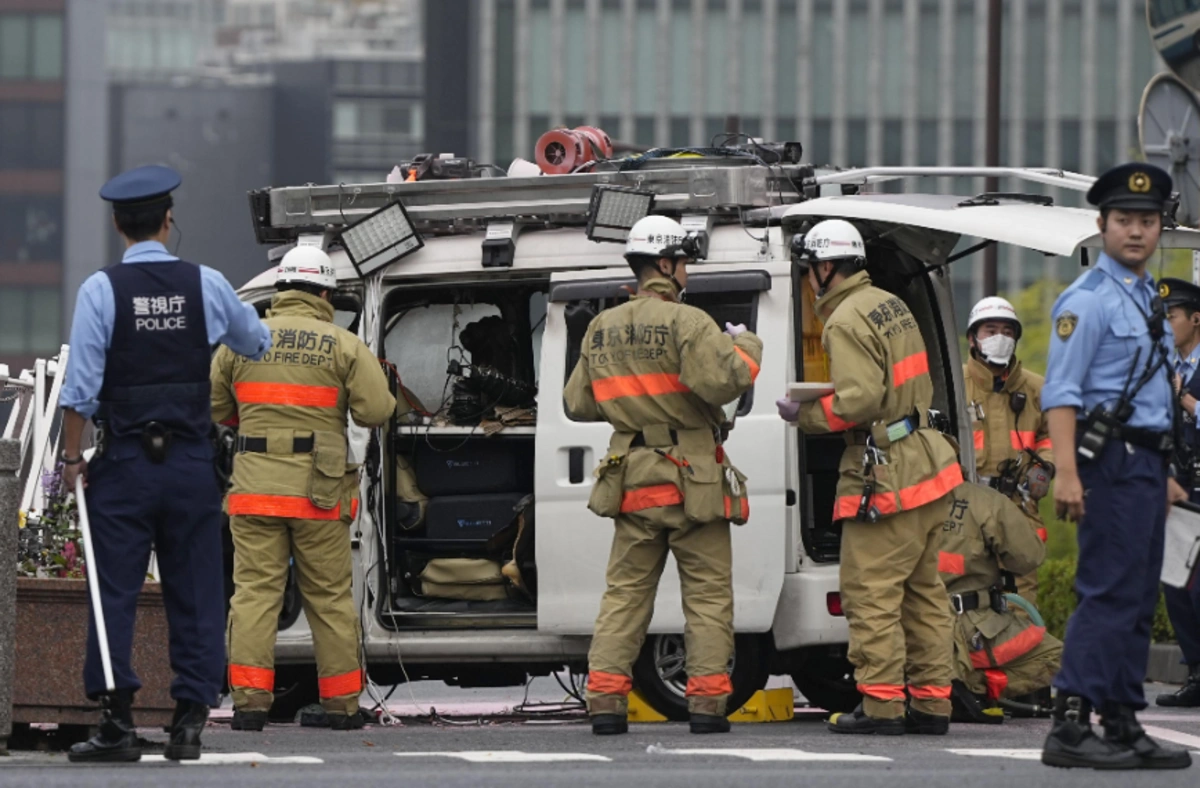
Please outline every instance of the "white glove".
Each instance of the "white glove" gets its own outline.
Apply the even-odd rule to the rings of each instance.
[[[734,325],[728,322],[725,324],[726,328],[725,333],[726,333],[735,338],[742,333],[748,331],[747,327],[743,324]]]
[[[789,397],[784,397],[776,400],[777,409],[780,417],[784,420],[790,422],[796,422],[798,419],[798,415],[801,403],[792,401]]]

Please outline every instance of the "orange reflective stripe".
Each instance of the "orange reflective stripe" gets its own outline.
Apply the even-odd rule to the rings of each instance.
[[[684,499],[681,491],[675,484],[667,484],[655,485],[628,491],[624,493],[620,511],[625,514],[651,508],[682,504]]]
[[[834,519],[844,519],[856,517],[861,499],[859,495],[837,497],[835,508]],[[887,515],[894,514],[898,511],[894,494],[888,493],[881,493],[871,498],[871,504],[879,511],[880,515]]]
[[[985,432],[981,429],[973,431],[973,439],[974,449],[977,451],[983,451],[985,444]]]
[[[336,407],[338,403],[339,389],[335,386],[316,386],[296,384],[248,382],[234,383],[235,395],[239,403],[244,404],[250,403],[314,407]]]
[[[269,692],[274,691],[274,679],[275,673],[273,669],[234,664],[230,664],[229,671],[229,678],[231,686],[238,688],[246,688],[263,690]]]
[[[760,369],[759,365],[754,361],[750,355],[740,348],[735,346],[734,349],[740,357],[744,360],[748,367],[750,372],[752,382],[756,379],[759,373]]]
[[[1040,527],[1035,530],[1039,538],[1043,543],[1047,542],[1048,538],[1048,530],[1044,527]]]
[[[921,351],[905,358],[893,364],[893,385],[896,389],[909,380],[924,374],[928,374],[929,370],[927,352]]]
[[[860,684],[856,687],[861,694],[875,699],[888,701],[893,700],[905,700],[904,686],[900,685],[882,684],[868,685]]]
[[[241,515],[250,515],[269,516],[300,519],[327,520],[340,520],[340,504],[333,509],[322,509],[314,505],[307,497],[257,494],[242,494],[229,494],[228,501],[228,512],[230,516]]]
[[[958,464],[952,464],[941,471],[933,478],[900,490],[900,507],[905,510],[913,509],[939,499],[963,482],[962,470]]]
[[[1004,665],[1024,655],[1040,644],[1043,640],[1045,635],[1045,627],[1031,626],[1013,638],[991,648],[994,665]],[[993,665],[985,650],[971,652],[971,664],[978,669],[987,669]]]
[[[940,551],[938,561],[938,571],[943,573],[952,574],[960,576],[965,575],[965,560],[963,555]]]
[[[740,516],[744,519],[749,519],[749,509],[747,496],[738,498],[740,509]],[[726,519],[732,518],[732,505],[733,499],[725,495],[724,500],[724,510]]]
[[[362,692],[362,673],[359,668],[336,676],[319,678],[318,682],[319,688],[319,694],[321,698],[331,698],[345,695],[358,694]]]
[[[853,427],[854,423],[842,419],[833,412],[833,403],[834,395],[830,394],[820,399],[820,403],[825,415],[831,431],[834,432],[844,431]]]
[[[951,686],[927,686],[909,685],[908,690],[910,696],[914,699],[949,699],[951,696]]]
[[[1052,448],[1052,443],[1049,438],[1045,438],[1037,441],[1036,442],[1033,447],[1035,451],[1040,451]]]
[[[1035,432],[1031,431],[1020,431],[1014,430],[1010,432],[1010,442],[1013,449],[1017,451],[1021,451],[1027,448],[1034,448],[1035,442]]]
[[[589,691],[597,693],[626,696],[632,689],[632,678],[627,676],[599,671],[589,671],[587,685]]]
[[[351,500],[351,516],[352,520],[356,519],[359,507],[359,500],[356,498]]]
[[[675,393],[685,393],[691,391],[680,382],[679,375],[674,373],[648,373],[593,379],[592,386],[594,398],[598,403],[618,398],[636,396],[651,396]]]
[[[1000,670],[992,669],[988,669],[984,671],[987,684],[987,698],[994,701],[999,699],[1007,688],[1008,684],[1008,677],[1006,673]]]
[[[690,696],[715,696],[728,695],[732,693],[732,686],[730,678],[726,673],[709,675],[689,677],[685,695]]]

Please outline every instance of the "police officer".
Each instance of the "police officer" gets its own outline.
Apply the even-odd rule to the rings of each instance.
[[[1022,333],[1022,325],[1011,302],[992,295],[981,300],[970,311],[967,330],[970,358],[964,368],[966,396],[971,417],[977,471],[980,481],[1008,495],[1023,511],[1042,540],[1046,540],[1046,532],[1038,510],[1038,501],[1047,494],[1054,469],[1050,440],[1040,402],[1043,378],[1023,366],[1016,356],[1016,348]],[[1033,570],[1016,578],[1016,586],[1021,595],[1034,605],[1037,601],[1037,571]]]
[[[687,264],[700,253],[679,223],[666,217],[650,216],[639,220],[630,231],[624,256],[638,278],[638,290],[628,302],[600,313],[588,326],[579,360],[564,391],[568,411],[577,419],[609,422],[614,428],[606,459],[599,467],[588,509],[616,521],[606,585],[590,648],[587,705],[596,735],[627,733],[627,697],[632,687],[631,667],[642,645],[653,611],[656,589],[669,550],[678,565],[686,624],[687,693],[691,733],[727,732],[726,704],[732,689],[727,671],[733,648],[733,613],[730,523],[744,524],[749,514],[745,479],[730,462],[721,444],[722,405],[737,400],[753,383],[761,364],[762,342],[743,326],[727,325],[725,335],[704,311],[678,302],[687,281]]]
[[[866,269],[865,245],[858,230],[846,220],[824,220],[793,240],[793,260],[808,272],[824,327],[821,340],[829,359],[833,393],[802,405],[783,399],[776,402],[782,417],[810,433],[844,432],[847,447],[841,458],[833,519],[842,521],[840,568],[841,597],[850,632],[849,658],[864,702],[853,713],[833,715],[827,726],[835,732],[865,734],[946,734],[951,719],[952,623],[944,585],[937,571],[947,495],[964,480],[953,445],[928,422],[933,390],[926,347],[915,318],[901,299],[873,286]]]
[[[1132,163],[1116,167],[1099,177],[1088,192],[1088,202],[1100,207],[1099,227],[1104,247],[1093,269],[1080,276],[1056,301],[1052,314],[1054,326],[1042,399],[1058,466],[1055,494],[1057,514],[1078,522],[1079,557],[1075,587],[1080,603],[1068,623],[1062,668],[1054,683],[1057,690],[1053,724],[1041,759],[1046,765],[1111,769],[1184,768],[1191,764],[1188,753],[1165,750],[1143,733],[1134,713],[1146,706],[1143,689],[1163,555],[1165,515],[1170,501],[1186,499],[1186,492],[1167,476],[1173,409],[1166,324],[1147,265],[1162,231],[1163,207],[1173,185],[1168,174],[1152,166]],[[1101,713],[1104,737],[1095,735],[1088,720],[1093,708]]]
[[[113,221],[127,248],[121,261],[90,276],[80,287],[70,337],[70,355],[62,394],[64,482],[73,489],[77,474],[86,478],[96,565],[89,567],[90,581],[99,582],[116,689],[107,692],[98,649],[94,619],[90,624],[84,680],[87,697],[101,700],[102,720],[98,735],[70,749],[72,762],[137,761],[142,754],[130,711],[140,684],[131,664],[135,611],[153,547],[160,570],[170,634],[170,659],[175,678],[170,689],[177,705],[165,756],[173,760],[199,758],[201,731],[222,687],[223,643],[222,559],[220,537],[220,490],[213,463],[208,372],[211,345],[221,342],[237,353],[258,357],[270,346],[270,334],[251,306],[242,303],[221,273],[169,255],[165,247],[173,223],[171,194],[182,178],[169,168],[147,165],[118,175],[103,186],[99,196],[113,204]],[[81,456],[81,432],[90,416],[104,436],[90,466]]]
[[[362,427],[378,427],[391,416],[396,404],[377,358],[358,337],[332,324],[335,310],[330,300],[338,285],[332,262],[324,250],[302,245],[287,252],[277,269],[276,290],[266,322],[273,335],[273,349],[260,360],[248,360],[222,348],[212,359],[212,419],[238,425],[239,433],[227,506],[234,545],[234,584],[229,623],[229,677],[234,703],[233,730],[262,731],[273,700],[276,624],[283,601],[290,557],[294,559],[299,588],[313,636],[321,703],[333,730],[349,730],[363,727],[357,707],[362,685],[360,624],[352,595],[351,541],[347,526],[355,520],[358,503],[358,466],[348,462],[346,433],[347,413]]]
[[[1200,288],[1183,280],[1163,278],[1158,289],[1167,309],[1168,322],[1173,332],[1176,351],[1173,361],[1175,391],[1180,403],[1182,418],[1179,435],[1193,454],[1191,467],[1180,468],[1189,484],[1185,485],[1192,503],[1200,503],[1200,493],[1194,473],[1196,459],[1200,457],[1200,433],[1196,424],[1197,405],[1200,400],[1200,374],[1196,373],[1200,365]],[[1157,705],[1172,707],[1200,707],[1200,581],[1194,580],[1190,588],[1177,588],[1163,584],[1163,590],[1168,614],[1190,673],[1183,687],[1175,693],[1159,695],[1156,700]]]

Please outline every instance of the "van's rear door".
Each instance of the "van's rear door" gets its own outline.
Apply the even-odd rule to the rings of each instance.
[[[634,284],[627,267],[613,270],[558,273],[552,278],[549,309],[542,349],[535,468],[539,630],[564,634],[591,634],[605,584],[604,576],[612,538],[612,521],[595,517],[586,507],[597,462],[606,450],[612,430],[606,422],[586,423],[569,419],[562,404],[562,390],[576,361],[589,317],[581,308],[601,309],[615,304],[624,296],[620,286]],[[765,335],[763,363],[755,388],[741,400],[736,425],[726,446],[733,461],[749,478],[751,521],[733,531],[735,625],[739,631],[765,631],[770,628],[793,543],[787,532],[785,457],[787,432],[775,412],[776,392],[784,391],[788,373],[790,283],[785,262],[751,262],[740,264],[702,264],[689,269],[688,302],[710,313],[719,322],[743,323]],[[669,561],[660,584],[651,631],[680,633],[684,627],[675,562]]]

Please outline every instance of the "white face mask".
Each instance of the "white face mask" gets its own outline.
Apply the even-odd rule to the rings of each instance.
[[[1001,334],[996,334],[978,341],[980,354],[987,363],[999,366],[1007,366],[1011,359],[1015,350],[1016,342],[1014,338]]]

